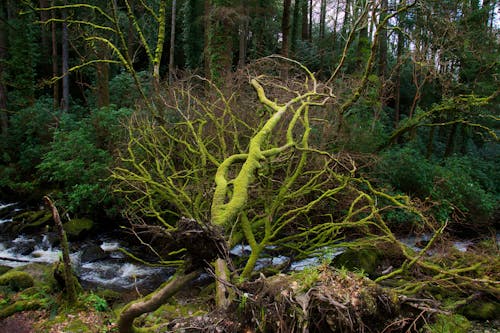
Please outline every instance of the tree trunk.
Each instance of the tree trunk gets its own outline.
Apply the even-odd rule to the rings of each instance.
[[[247,4],[244,0],[242,6],[243,6],[241,15],[242,17],[239,24],[240,25],[239,30],[239,54],[238,67],[241,68],[245,66],[246,61],[247,45],[247,41],[249,29],[249,16]]]
[[[309,35],[308,16],[308,0],[301,0],[302,2],[302,7],[301,11],[302,17],[301,16],[302,21],[301,32],[301,37],[302,41],[306,41],[309,40]]]
[[[281,25],[282,33],[282,45],[281,54],[286,57],[288,57],[289,53],[289,49],[290,29],[290,14],[291,0],[284,0],[283,7],[282,27]]]
[[[156,40],[156,47],[154,55],[153,64],[153,83],[155,88],[157,92],[159,92],[160,84],[160,72],[161,62],[163,54],[163,49],[165,40],[166,20],[167,19],[166,14],[166,0],[161,0],[160,2],[158,18],[158,36]]]
[[[387,37],[387,28],[384,26],[379,34],[379,53],[378,72],[380,80],[380,100],[382,108],[386,106],[387,96],[386,84],[387,70],[387,44],[388,46]],[[387,15],[388,5],[388,0],[381,0],[381,10],[379,23],[383,21]]]
[[[312,34],[313,18],[313,0],[310,0],[309,5],[309,24],[308,29],[309,27],[308,38],[311,43],[312,42],[312,38],[313,32]]]
[[[455,145],[455,138],[458,126],[457,123],[455,123],[451,125],[451,127],[448,138],[444,155],[444,157],[449,157],[453,154]]]
[[[62,13],[62,17],[63,21],[62,26],[62,76],[63,74],[62,83],[62,102],[61,109],[66,112],[69,110],[69,71],[68,73],[69,67],[69,54],[68,27],[65,21],[67,17],[67,12],[63,8]],[[66,6],[67,1],[63,2]]]
[[[170,45],[169,56],[169,84],[173,84],[174,70],[175,39],[176,35],[176,0],[173,0],[172,3],[171,25]]]
[[[109,79],[109,63],[97,63],[96,67],[97,83],[97,103],[98,107],[102,107],[109,106],[110,102]],[[99,59],[107,59],[107,49],[101,48],[97,50]]]
[[[404,48],[404,36],[403,32],[404,27],[402,25],[406,14],[402,13],[398,15],[398,21],[399,29],[397,29],[397,50],[395,74],[395,85],[394,89],[395,99],[395,103],[394,128],[397,128],[399,126],[401,105],[401,67],[403,66],[402,61],[403,61],[402,57]],[[403,1],[402,5],[405,5],[405,2]]]
[[[326,0],[321,0],[320,10],[320,14],[319,33],[319,39],[321,40],[325,38],[326,22]]]
[[[0,120],[1,136],[7,136],[8,126],[7,99],[7,90],[4,84],[4,62],[7,58],[7,36],[6,17],[4,9],[3,2],[0,6]]]
[[[49,197],[45,196],[44,199],[46,205],[50,208],[56,227],[59,236],[61,249],[62,253],[64,274],[65,286],[68,299],[71,303],[75,303],[77,299],[77,295],[75,283],[76,278],[74,276],[72,270],[70,257],[69,252],[69,247],[65,232],[57,209]]]
[[[56,23],[52,20],[51,26],[52,52],[51,56],[52,68],[52,74],[54,78],[58,76],[58,59],[57,44]],[[55,80],[53,84],[53,101],[54,109],[57,109],[59,106],[59,80]],[[51,18],[55,20],[55,11],[51,11]],[[51,6],[55,6],[54,0],[51,1]]]
[[[299,38],[299,33],[301,26],[301,22],[299,22],[300,14],[300,1],[304,1],[302,0],[295,0],[293,8],[292,22],[291,33],[291,51],[293,55],[296,51],[297,47],[297,42]]]

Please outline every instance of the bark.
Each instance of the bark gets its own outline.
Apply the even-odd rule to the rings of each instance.
[[[4,61],[7,57],[7,37],[6,39],[7,28],[5,23],[5,14],[3,4],[0,4],[0,125],[2,137],[7,135],[8,127],[7,99],[7,90],[4,84],[3,74],[4,70]]]
[[[306,41],[309,40],[309,34],[308,15],[308,0],[302,0],[302,4],[301,2],[302,7],[301,11],[302,15],[301,37],[302,41]]]
[[[157,92],[159,91],[160,83],[160,69],[163,52],[164,43],[165,39],[166,17],[166,1],[162,0],[160,3],[158,18],[159,16],[158,27],[158,36],[156,42],[156,47],[153,62],[153,75],[154,85]]]
[[[61,109],[66,112],[69,110],[69,54],[68,27],[66,22],[62,22],[62,76],[63,74],[62,83],[62,102]],[[62,19],[66,20],[67,16],[67,12],[63,8],[62,13]],[[68,3],[65,1],[65,5]]]
[[[99,63],[96,65],[97,75],[97,101],[98,107],[104,107],[110,105],[109,77],[109,63]],[[107,58],[103,57],[102,60]]]
[[[140,331],[133,325],[135,319],[142,314],[154,311],[162,305],[171,297],[191,281],[199,275],[200,271],[194,271],[187,274],[180,274],[176,275],[157,290],[148,295],[140,300],[134,301],[126,305],[121,312],[118,322],[119,333],[135,333]]]
[[[308,37],[309,37],[309,41],[312,42],[312,36],[313,16],[313,0],[310,0],[309,5],[309,27],[308,25],[309,30]]]
[[[380,91],[380,99],[382,107],[386,106],[387,96],[386,84],[387,68],[387,48],[388,44],[387,39],[387,29],[385,25],[381,31],[379,35],[379,56],[378,71],[380,79],[381,84]],[[381,7],[380,22],[384,19],[387,13],[388,7],[388,0],[381,0]]]
[[[457,130],[458,125],[455,122],[451,127],[447,142],[445,151],[444,156],[444,157],[448,157],[452,155],[454,151],[455,145],[455,138]]]
[[[325,37],[326,23],[326,0],[321,0],[320,11],[320,15],[319,32],[319,36],[320,40],[324,38]]]
[[[44,199],[45,203],[51,211],[59,237],[63,260],[64,279],[66,291],[68,298],[71,303],[75,303],[77,299],[77,295],[75,283],[76,278],[73,276],[69,252],[69,246],[65,232],[57,209],[49,197],[45,195]]]
[[[52,68],[52,74],[54,78],[58,76],[58,57],[57,46],[56,23],[53,21],[51,24],[51,28],[52,50],[51,56]],[[53,99],[54,107],[56,110],[59,106],[59,80],[55,80],[53,84]],[[51,18],[55,20],[55,11],[51,11]],[[54,0],[51,1],[51,6],[55,5]]]
[[[47,33],[47,25],[42,23],[41,28],[41,41],[42,47],[41,52],[43,53],[44,59],[45,60],[47,56],[48,57],[50,52],[49,43],[49,37]],[[47,22],[49,19],[49,12],[44,10],[40,11],[40,21],[43,22]],[[48,0],[40,0],[39,3],[40,8],[45,8],[49,7],[49,3]],[[45,66],[46,62],[45,64],[44,62],[44,68]]]
[[[169,83],[171,84],[173,83],[174,71],[174,62],[176,31],[176,0],[173,0],[172,3],[171,25],[170,43],[169,58]]]
[[[216,304],[218,308],[222,309],[227,310],[231,304],[234,298],[234,291],[228,288],[227,284],[230,280],[230,276],[226,261],[220,258],[215,261],[215,274],[217,278],[216,285]]]
[[[247,43],[247,39],[249,30],[248,11],[248,10],[245,5],[243,16],[245,17],[241,20],[240,24],[239,35],[239,54],[238,67],[242,68],[245,64],[246,63]]]
[[[302,0],[295,0],[293,8],[292,24],[291,33],[291,51],[293,55],[296,51],[297,47],[297,42],[299,38],[299,33],[301,26],[301,22],[299,22],[300,12],[300,1]]]
[[[290,22],[290,18],[291,0],[284,0],[283,7],[282,27],[281,25],[282,33],[282,45],[281,54],[286,57],[288,57],[289,53],[289,48],[290,30],[291,26]]]

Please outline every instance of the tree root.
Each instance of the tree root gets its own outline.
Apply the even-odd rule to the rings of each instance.
[[[199,275],[201,271],[193,271],[187,274],[178,274],[155,291],[141,299],[133,301],[125,306],[122,310],[119,317],[118,325],[120,333],[136,333],[149,331],[146,329],[138,328],[134,326],[134,320],[142,314],[154,311],[166,302],[166,300],[174,295],[188,283]]]
[[[31,310],[37,310],[43,307],[43,305],[41,302],[34,300],[27,301],[21,300],[23,301],[18,301],[0,310],[0,319],[2,319],[10,316],[18,312],[26,311]]]

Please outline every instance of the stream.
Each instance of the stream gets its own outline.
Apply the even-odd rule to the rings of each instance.
[[[97,239],[74,242],[70,242],[73,268],[83,287],[88,289],[103,288],[119,291],[131,290],[135,288],[146,291],[153,290],[173,273],[172,269],[152,267],[133,261],[118,249],[123,248],[129,250],[122,240],[115,238],[111,232],[110,234],[99,235]],[[40,234],[21,234],[12,239],[5,235],[0,234],[0,265],[12,267],[17,267],[33,263],[44,263],[49,264],[58,261],[61,255],[60,248],[51,244],[55,234],[44,233]],[[19,211],[18,205],[14,203],[4,204],[0,202],[0,211],[8,209],[14,212]],[[0,219],[0,224],[13,222],[11,218]]]
[[[121,252],[120,248],[130,251],[124,240],[120,240],[112,233],[100,235],[96,238],[77,242],[70,242],[72,251],[71,258],[74,270],[84,288],[105,288],[119,291],[130,290],[135,288],[147,291],[154,289],[173,274],[173,269],[152,267],[134,261]],[[53,263],[59,260],[60,254],[60,248],[52,245],[55,234],[44,233],[40,234],[21,234],[11,240],[5,235],[0,234],[0,265],[16,267],[33,263]],[[268,267],[287,266],[289,271],[299,271],[319,265],[325,261],[331,261],[346,250],[342,247],[330,247],[318,250],[314,256],[299,261],[295,261],[288,257],[274,253],[266,256],[266,252],[273,253],[274,248],[268,247],[257,261],[255,269],[259,270]],[[403,237],[399,240],[418,252],[431,237],[429,233],[424,235]],[[230,252],[231,256],[245,259],[250,253],[250,247],[246,245],[236,245]],[[453,242],[453,246],[459,251],[464,252],[475,243],[470,240],[461,240]],[[18,204],[12,203],[5,204],[0,203],[0,212],[8,209],[13,214],[21,210]],[[0,219],[0,224],[12,222],[11,218]],[[497,234],[497,242],[500,246],[500,234]],[[427,254],[432,255],[432,249]]]

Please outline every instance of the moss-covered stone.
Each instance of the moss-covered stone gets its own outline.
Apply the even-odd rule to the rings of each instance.
[[[378,265],[381,258],[380,252],[375,248],[364,248],[362,249],[347,249],[347,250],[333,259],[332,264],[333,266],[339,268],[344,267],[351,271],[362,271],[371,276],[373,276],[376,271]]]
[[[463,315],[470,319],[477,320],[491,320],[495,319],[500,318],[500,303],[496,301],[486,300],[480,301],[482,300],[478,300],[468,304],[463,307],[461,311]]]
[[[52,216],[51,213],[43,210],[37,211],[26,211],[14,216],[12,222],[7,225],[7,229],[6,231],[11,233],[30,232],[37,231],[50,224],[52,220]]]
[[[471,327],[471,323],[464,316],[458,315],[448,315],[438,314],[434,323],[426,326],[426,332],[453,333],[465,333],[469,332]]]
[[[48,287],[52,289],[56,288],[57,283],[54,277],[53,270],[53,264],[35,263],[30,263],[30,264],[16,268],[14,269],[20,271],[27,273],[33,277],[36,286],[40,286],[42,285]]]
[[[92,229],[94,225],[93,221],[89,219],[81,218],[83,219],[73,219],[63,224],[63,227],[67,235],[68,239],[78,239],[82,237]]]
[[[17,291],[26,289],[34,285],[34,281],[33,277],[29,274],[21,271],[12,270],[0,276],[0,285],[5,285],[9,286],[12,290]]]

